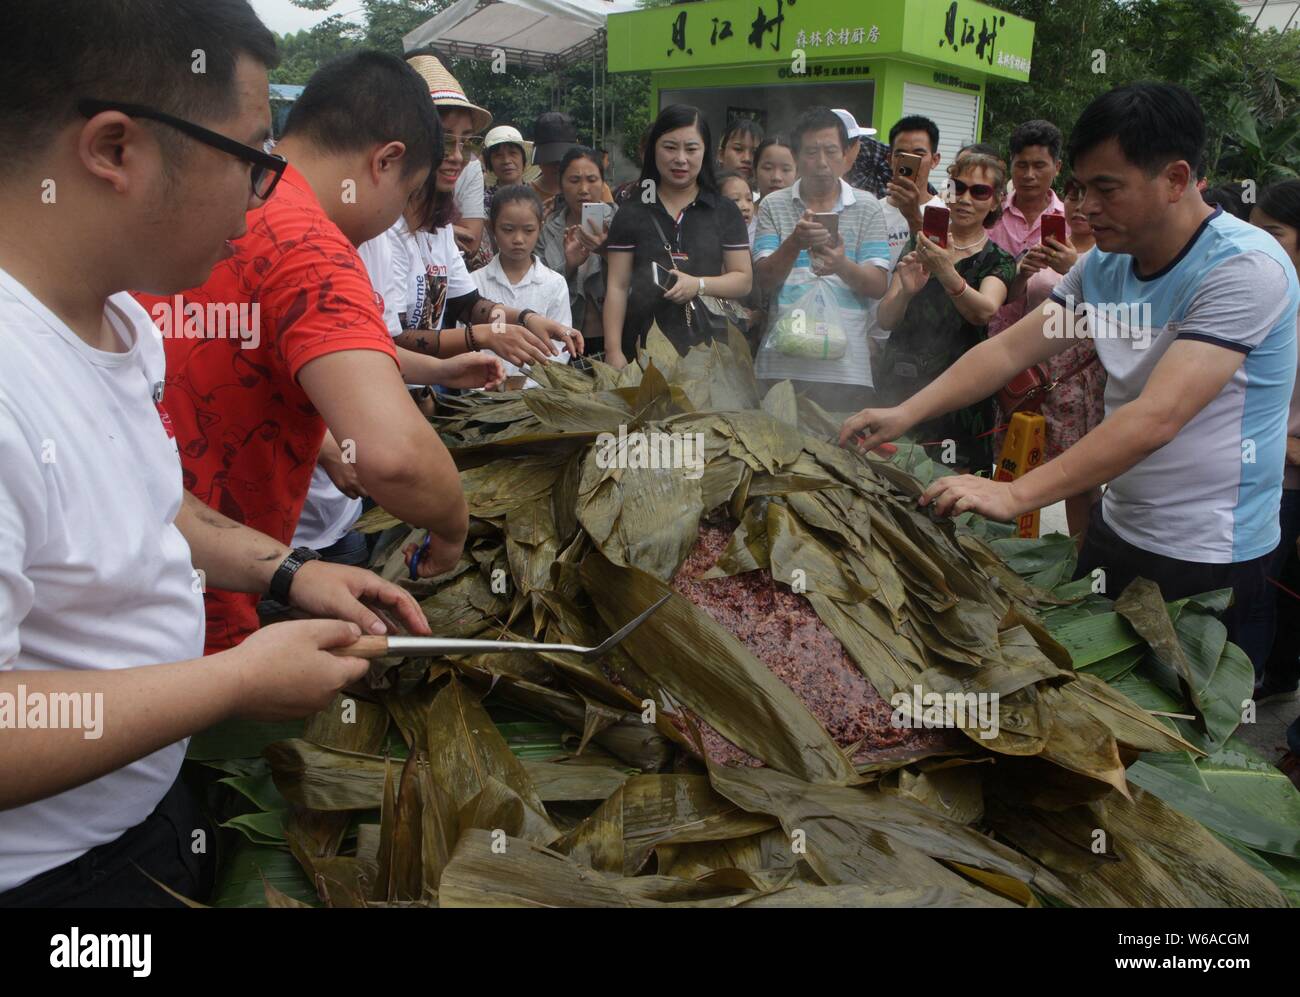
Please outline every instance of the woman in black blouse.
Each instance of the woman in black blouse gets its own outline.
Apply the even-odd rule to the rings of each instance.
[[[622,368],[655,322],[683,355],[691,345],[709,341],[720,322],[697,296],[739,300],[749,293],[753,281],[746,225],[736,205],[718,193],[714,176],[710,132],[697,107],[673,105],[661,112],[649,136],[644,164],[636,192],[613,218],[606,246],[607,290],[603,313],[607,363]],[[653,263],[670,273],[668,290],[661,290],[654,280]]]

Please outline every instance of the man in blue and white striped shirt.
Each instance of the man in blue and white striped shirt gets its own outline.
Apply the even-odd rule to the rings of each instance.
[[[800,178],[790,187],[772,192],[759,205],[753,249],[755,275],[771,297],[767,331],[755,365],[759,378],[769,382],[790,379],[827,409],[849,412],[869,403],[872,380],[867,334],[871,312],[868,302],[882,297],[889,286],[890,256],[883,211],[877,200],[840,180],[848,139],[843,121],[829,108],[812,107],[799,118],[790,134]],[[777,324],[796,322],[813,337],[824,332],[828,345],[843,336],[844,350],[828,349],[823,356],[800,355],[777,347],[782,340],[773,334]],[[835,213],[836,236],[815,216]],[[821,296],[808,292],[821,289]]]

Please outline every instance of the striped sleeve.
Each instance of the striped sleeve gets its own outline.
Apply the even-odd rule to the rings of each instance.
[[[855,261],[860,264],[870,264],[888,272],[891,268],[887,229],[883,211],[877,199],[859,198],[866,210]]]
[[[760,260],[772,255],[778,248],[781,240],[778,232],[770,198],[766,198],[759,204],[752,250],[753,259]]]
[[[605,248],[606,252],[635,252],[637,231],[634,221],[640,212],[636,205],[629,202],[620,210],[615,213],[611,222]]]

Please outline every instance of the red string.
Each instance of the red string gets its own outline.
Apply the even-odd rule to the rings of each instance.
[[[1009,428],[1009,424],[1003,424],[985,432],[972,437],[966,438],[954,442],[968,442],[981,439],[1004,431]],[[923,442],[916,444],[924,447],[933,446],[942,446],[948,441],[939,439],[938,441]]]
[[[1298,601],[1300,601],[1300,595],[1275,580],[1271,578],[1265,579],[1271,584]]]

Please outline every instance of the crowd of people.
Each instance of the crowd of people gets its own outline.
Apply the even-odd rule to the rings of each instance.
[[[943,515],[971,511],[1002,520],[1064,500],[1082,575],[1101,569],[1111,598],[1139,575],[1157,581],[1168,599],[1231,587],[1224,623],[1257,668],[1259,702],[1300,685],[1300,557],[1300,397],[1296,395],[1300,180],[1265,188],[1255,205],[1204,188],[1205,120],[1194,96],[1174,84],[1132,84],[1097,97],[1068,132],[1040,119],[1020,124],[1005,150],[975,143],[943,163],[937,123],[914,114],[889,123],[883,141],[848,108],[809,107],[772,135],[745,117],[728,122],[716,144],[706,115],[691,105],[666,106],[640,141],[640,175],[610,189],[606,154],[582,143],[570,117],[555,110],[530,123],[494,121],[433,53],[352,52],[319,69],[292,107],[282,135],[270,135],[267,72],[276,62],[275,40],[243,0],[135,0],[73,11],[70,0],[14,0],[0,48],[0,130],[10,151],[0,168],[0,462],[0,692],[100,696],[111,719],[90,751],[80,730],[5,730],[0,753],[0,905],[155,904],[160,897],[140,869],[185,895],[203,895],[212,861],[186,844],[206,819],[177,777],[187,736],[232,716],[274,721],[313,713],[366,671],[366,662],[334,651],[394,623],[423,634],[429,626],[410,593],[366,570],[372,550],[353,526],[368,502],[426,532],[405,553],[413,577],[436,577],[460,561],[470,523],[456,468],[428,418],[443,391],[527,388],[533,366],[599,356],[618,369],[633,361],[655,327],[680,351],[741,330],[765,386],[784,382],[844,422],[839,443],[866,453],[908,432],[959,473],[937,479],[920,500]],[[990,475],[1009,418],[1032,401],[1046,419],[1048,461],[1011,483]],[[249,314],[253,337],[214,336],[201,316]],[[1042,383],[1021,399],[998,392],[1035,367]],[[259,625],[285,606],[321,619]],[[206,72],[189,69],[196,48],[206,51]]]

